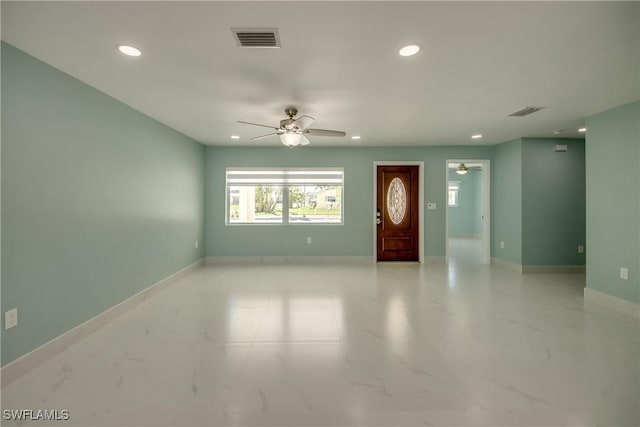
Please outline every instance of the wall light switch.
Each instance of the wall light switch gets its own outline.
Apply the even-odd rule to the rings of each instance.
[[[505,245],[505,242],[504,241],[500,241],[500,248],[503,249],[504,249]]]
[[[307,237],[307,244],[311,244],[312,242],[312,237]]]
[[[5,329],[9,329],[14,327],[17,326],[18,322],[18,313],[17,308],[15,308],[5,312]]]
[[[628,268],[621,267],[620,270],[620,279],[624,280],[628,280]]]
[[[584,246],[582,245],[578,245],[578,253],[582,254],[583,252],[584,254]]]
[[[199,247],[199,241],[197,240],[195,240],[195,244],[194,245],[196,249]]]
[[[427,205],[427,209],[430,210],[436,210],[437,208],[437,204],[434,202],[428,202]]]

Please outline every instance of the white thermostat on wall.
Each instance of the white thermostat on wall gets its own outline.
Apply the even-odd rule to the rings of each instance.
[[[436,210],[437,208],[437,204],[434,202],[428,202],[427,205],[427,209],[430,210]]]

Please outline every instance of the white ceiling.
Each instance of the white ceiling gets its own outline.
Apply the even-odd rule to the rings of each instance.
[[[2,2],[2,39],[202,143],[213,145],[279,145],[278,138],[249,143],[250,137],[268,133],[267,129],[235,123],[240,120],[276,125],[284,116],[284,107],[293,106],[317,119],[313,127],[346,131],[347,138],[310,137],[314,146],[493,144],[523,136],[552,137],[555,129],[567,129],[563,136],[574,137],[587,116],[640,98],[640,2],[266,2]],[[240,49],[232,36],[231,27],[278,27],[282,47],[278,49]],[[144,51],[138,59],[123,56],[114,48],[117,43],[131,43]],[[416,57],[402,58],[396,52],[407,43],[418,43],[424,48]],[[545,110],[517,119],[506,115],[526,106],[545,106]],[[481,142],[469,139],[474,132],[485,135]],[[229,138],[233,133],[242,136],[238,142]],[[361,141],[352,141],[351,135],[362,135]]]

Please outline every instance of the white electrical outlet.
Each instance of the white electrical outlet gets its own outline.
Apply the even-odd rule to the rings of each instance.
[[[628,280],[628,268],[621,267],[620,270],[620,279],[624,280]]]
[[[17,308],[15,308],[5,312],[5,329],[9,329],[14,327],[17,326],[18,322],[18,313]]]
[[[582,254],[583,252],[584,254],[584,246],[582,245],[578,245],[578,253]]]
[[[427,205],[427,209],[430,210],[436,210],[437,208],[437,204],[434,202],[428,202]]]
[[[312,237],[307,237],[307,244],[312,244]]]
[[[197,240],[196,239],[194,245],[196,249],[199,247],[199,241]]]
[[[500,248],[503,249],[504,249],[505,245],[505,242],[504,241],[500,241]]]

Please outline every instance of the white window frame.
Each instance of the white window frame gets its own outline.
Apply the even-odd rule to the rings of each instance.
[[[460,189],[461,181],[449,181],[447,193],[447,205],[450,207],[459,207],[459,193]],[[449,194],[450,190],[455,192],[455,204],[449,204]]]
[[[301,225],[324,226],[331,225],[335,226],[344,225],[344,168],[338,167],[293,168],[289,167],[274,168],[256,167],[227,167],[225,173],[225,225],[230,226],[277,226],[288,225],[297,226]],[[238,181],[229,183],[230,176],[234,174],[246,174],[250,177],[244,181],[244,185],[273,185],[282,187],[282,221],[275,223],[245,222],[230,222],[230,187],[239,185]],[[289,222],[289,186],[315,185],[328,184],[341,187],[340,214],[340,222]],[[261,176],[266,182],[250,181],[256,177]],[[320,178],[324,174],[328,174],[326,178]],[[339,176],[340,182],[335,181]],[[308,180],[305,175],[309,176]]]

